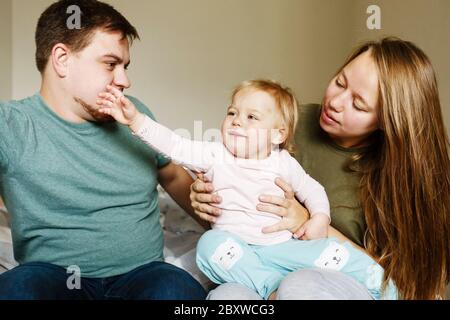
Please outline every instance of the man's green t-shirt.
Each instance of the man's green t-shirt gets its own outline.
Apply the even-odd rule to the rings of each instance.
[[[299,120],[296,132],[295,139],[297,148],[296,153],[296,158],[308,174],[322,184],[326,191],[329,199],[331,212],[331,225],[341,232],[347,237],[358,245],[363,246],[363,240],[366,227],[364,215],[361,208],[359,198],[359,185],[360,177],[358,174],[350,172],[347,168],[347,163],[350,156],[362,149],[352,148],[343,148],[334,143],[326,133],[321,128],[319,123],[320,115],[320,105],[312,104],[299,106]]]
[[[89,122],[81,124],[70,123],[57,116],[45,103],[39,93],[24,100],[0,103],[0,192],[11,215],[12,232],[15,258],[19,263],[36,262],[45,262],[64,267],[75,265],[79,267],[83,277],[106,277],[122,274],[149,262],[163,260],[163,234],[159,219],[158,194],[156,189],[158,170],[169,162],[131,134],[127,127],[116,123],[103,123]],[[130,97],[138,109],[153,118],[151,113],[140,101]]]

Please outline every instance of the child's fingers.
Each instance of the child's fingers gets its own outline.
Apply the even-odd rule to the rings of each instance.
[[[98,109],[98,112],[109,115],[111,115],[112,111],[112,109],[110,108],[102,108]]]
[[[123,92],[118,89],[110,85],[108,85],[107,88],[108,92],[112,94],[113,94],[116,99],[121,99],[122,96],[123,98]]]
[[[111,108],[100,108],[98,111],[104,114],[106,114],[112,116],[114,119],[119,120],[121,119],[121,115],[119,111],[117,109]]]
[[[132,106],[132,105],[131,101],[124,96],[122,94],[122,98],[121,96],[120,101],[122,104],[126,109],[130,109]]]
[[[110,93],[106,92],[102,92],[98,94],[98,96],[99,98],[108,100],[114,103],[116,101],[116,97]]]
[[[132,112],[136,107],[134,105],[127,97],[123,96],[122,96],[119,101],[121,102],[124,109],[130,112]]]
[[[114,108],[115,104],[109,100],[101,98],[102,99],[97,99],[96,104],[97,102],[97,105],[109,108]]]

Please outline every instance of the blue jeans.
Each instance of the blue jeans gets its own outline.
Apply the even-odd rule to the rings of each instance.
[[[53,300],[57,299],[66,300],[119,300],[202,300],[206,298],[206,293],[202,286],[187,272],[173,265],[163,262],[152,262],[139,267],[125,274],[103,278],[80,278],[80,284],[79,289],[70,289],[67,284],[69,277],[74,274],[67,273],[65,268],[46,263],[36,262],[21,265],[0,275],[0,300]]]

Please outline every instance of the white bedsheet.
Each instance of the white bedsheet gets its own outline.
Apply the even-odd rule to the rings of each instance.
[[[14,259],[13,254],[12,246],[11,233],[9,226],[9,220],[5,208],[0,208],[0,273],[4,272],[5,270],[10,269],[17,265]]]

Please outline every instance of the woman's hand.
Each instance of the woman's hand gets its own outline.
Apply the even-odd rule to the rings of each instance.
[[[281,221],[274,225],[262,228],[262,233],[268,233],[285,230],[288,230],[294,233],[294,237],[298,238],[304,235],[300,233],[301,227],[309,218],[309,213],[296,199],[292,187],[280,178],[277,178],[274,183],[284,191],[285,198],[275,196],[265,195],[260,195],[259,200],[263,203],[257,204],[257,210],[274,214],[282,217]]]
[[[219,204],[222,200],[220,196],[213,194],[214,188],[212,184],[207,182],[202,174],[197,174],[197,178],[192,184],[190,188],[191,192],[190,193],[191,205],[194,209],[195,213],[202,219],[209,222],[213,223],[216,221],[216,217],[221,214],[221,210],[218,208],[211,205],[212,204]]]

